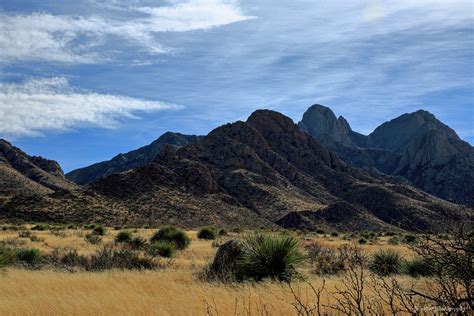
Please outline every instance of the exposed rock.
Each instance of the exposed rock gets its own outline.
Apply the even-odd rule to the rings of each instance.
[[[370,135],[366,136],[352,131],[348,123],[342,118],[336,121],[334,113],[327,107],[316,105],[308,109],[299,125],[301,129],[307,132],[323,144],[336,151],[342,160],[354,166],[366,169],[372,173],[378,172],[391,176],[403,177],[413,185],[436,196],[458,203],[474,205],[474,148],[460,139],[453,130],[441,122],[431,113],[421,110],[398,117],[377,127]]]

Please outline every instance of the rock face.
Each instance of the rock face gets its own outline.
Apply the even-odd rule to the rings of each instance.
[[[369,227],[373,229],[436,229],[439,222],[447,218],[459,218],[462,208],[408,186],[379,180],[360,170],[347,165],[338,158],[336,154],[320,145],[310,136],[299,129],[292,120],[279,113],[266,110],[260,110],[253,113],[245,123],[240,121],[217,128],[197,143],[177,149],[169,146],[163,149],[151,164],[107,177],[92,184],[89,188],[99,194],[121,201],[135,213],[147,217],[152,216],[164,222],[192,226],[212,223],[221,225],[272,226],[278,224],[287,226],[288,216],[305,217],[311,226],[322,225],[344,229]],[[302,226],[295,221],[296,228]]]
[[[420,110],[416,112],[402,115],[377,127],[370,135],[366,136],[352,131],[348,124],[341,124],[329,108],[319,105],[314,105],[307,110],[299,124],[300,128],[328,147],[336,151],[342,160],[354,166],[396,177],[402,177],[418,188],[439,197],[458,203],[474,205],[474,148],[467,143],[461,140],[453,130],[441,122],[432,114],[426,111]],[[335,128],[326,128],[333,125]]]
[[[178,133],[167,132],[148,145],[124,154],[120,154],[108,161],[101,162],[82,168],[74,170],[66,174],[66,178],[80,185],[86,185],[111,174],[126,171],[138,167],[143,166],[153,161],[164,145],[171,145],[175,147],[181,147],[198,141],[200,137],[193,135],[186,135]]]

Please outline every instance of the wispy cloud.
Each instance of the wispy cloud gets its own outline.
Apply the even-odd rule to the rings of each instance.
[[[20,61],[41,61],[71,63],[99,63],[111,59],[112,50],[107,52],[108,44],[112,43],[116,46],[121,41],[140,47],[148,53],[153,54],[165,53],[170,51],[174,48],[163,47],[155,38],[154,34],[161,32],[181,32],[197,30],[204,30],[254,18],[244,14],[235,1],[201,0],[191,0],[170,5],[154,7],[150,6],[142,7],[134,2],[116,7],[128,12],[124,15],[118,15],[114,17],[69,15],[54,15],[46,13],[16,14],[0,13],[0,63],[10,63]]]
[[[77,90],[70,86],[67,79],[63,77],[33,79],[20,83],[0,83],[0,137],[15,136],[35,136],[47,131],[65,131],[76,127],[93,126],[91,127],[112,128],[117,126],[123,118],[138,118],[137,113],[180,108],[176,105],[157,101],[145,100],[117,95],[102,94],[86,91]]]

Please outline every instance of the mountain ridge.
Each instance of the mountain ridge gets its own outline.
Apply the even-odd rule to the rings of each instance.
[[[369,170],[375,170],[387,175],[402,177],[408,180],[412,185],[444,199],[470,205],[474,204],[474,189],[472,185],[474,181],[474,148],[459,138],[455,131],[440,121],[432,114],[424,110],[404,114],[380,125],[370,135],[363,135],[351,130],[349,123],[342,125],[330,108],[320,105],[312,105],[304,114],[302,119],[299,123],[300,128],[328,147],[336,151],[343,160],[352,165]]]

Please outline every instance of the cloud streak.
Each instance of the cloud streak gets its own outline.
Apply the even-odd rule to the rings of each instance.
[[[15,136],[37,136],[48,131],[66,131],[76,127],[91,126],[89,127],[112,128],[117,127],[122,119],[136,119],[139,112],[148,112],[181,108],[176,105],[157,101],[145,100],[118,95],[102,94],[74,89],[69,84],[67,79],[62,77],[34,79],[20,83],[0,83],[0,137]]]
[[[99,63],[109,61],[114,50],[107,52],[107,48],[124,41],[131,45],[140,47],[149,54],[168,53],[174,49],[162,46],[155,38],[154,34],[164,32],[182,32],[208,29],[254,18],[245,15],[234,1],[202,0],[190,0],[172,5],[155,7],[125,6],[119,7],[129,13],[123,17],[114,17],[67,15],[54,15],[46,13],[16,14],[0,13],[0,63],[12,63],[22,61],[40,61],[70,63]]]

